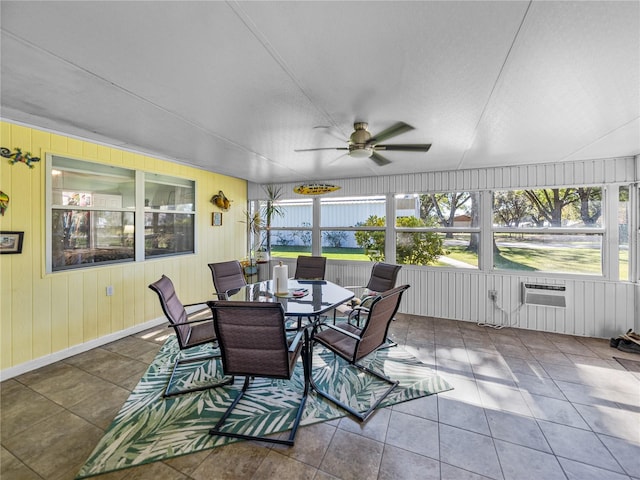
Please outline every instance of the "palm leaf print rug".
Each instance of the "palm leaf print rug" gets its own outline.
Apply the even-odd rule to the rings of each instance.
[[[205,450],[242,440],[209,435],[208,431],[219,419],[238,393],[243,383],[243,377],[237,377],[234,384],[221,387],[164,398],[163,393],[177,355],[181,354],[175,336],[170,336],[167,340],[77,475],[79,479]],[[295,416],[303,388],[303,367],[299,359],[291,380],[254,379],[247,393],[224,426],[233,432],[263,435],[287,431]],[[448,390],[453,388],[424,364],[399,346],[380,350],[370,355],[363,364],[400,382],[398,386],[380,406],[387,406]],[[319,386],[353,405],[359,405],[365,410],[373,395],[386,389],[387,385],[369,375],[364,375],[339,357],[316,344],[313,360],[313,376]],[[212,377],[223,377],[222,366],[218,358],[197,363],[189,363],[177,372],[172,390],[211,381]],[[308,425],[345,416],[345,412],[311,391],[305,407],[301,425]],[[199,356],[215,352],[208,345],[189,349],[188,356]]]

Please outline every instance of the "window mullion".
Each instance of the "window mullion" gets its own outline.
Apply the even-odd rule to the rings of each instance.
[[[602,269],[604,277],[611,280],[619,280],[619,238],[618,217],[619,189],[617,185],[613,185],[604,188],[604,195],[605,231],[603,236]]]
[[[320,229],[321,221],[321,205],[320,198],[313,198],[312,209],[312,255],[316,256],[320,256],[322,251],[321,243],[322,237],[322,233]]]
[[[143,171],[135,171],[135,202],[134,233],[134,246],[135,244],[134,258],[136,262],[142,262],[145,258],[145,175]]]
[[[482,191],[480,194],[480,223],[481,227],[480,240],[480,250],[478,258],[479,264],[478,269],[485,271],[490,271],[494,270],[493,247],[493,192],[489,191]]]
[[[394,194],[390,193],[386,195],[386,203],[385,207],[386,217],[385,240],[385,261],[392,264],[396,264],[396,233],[395,229],[396,207]]]

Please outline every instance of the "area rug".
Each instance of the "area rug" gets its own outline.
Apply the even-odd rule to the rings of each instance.
[[[243,378],[237,378],[234,385],[163,398],[163,393],[176,357],[180,352],[176,338],[172,335],[166,342],[77,475],[78,479],[189,454],[238,441],[237,439],[209,435],[208,431],[219,419],[240,390]],[[251,387],[226,424],[231,431],[256,435],[264,435],[286,431],[294,418],[301,395],[303,383],[302,362],[298,361],[292,380],[275,380],[255,379]],[[381,350],[369,356],[366,364],[371,368],[399,381],[399,385],[381,406],[387,406],[448,390],[453,388],[424,364],[399,346]],[[387,385],[359,371],[328,351],[316,346],[313,361],[313,376],[319,386],[366,410],[372,395]],[[188,365],[174,380],[178,389],[208,381],[214,376],[222,377],[222,368],[218,358]],[[313,392],[308,397],[301,425],[307,425],[344,417],[346,413]],[[189,357],[212,353],[211,347],[203,346],[189,350]]]

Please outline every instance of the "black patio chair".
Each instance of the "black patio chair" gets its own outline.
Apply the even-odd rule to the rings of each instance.
[[[302,255],[297,258],[296,270],[294,275],[294,279],[299,280],[325,280],[326,261],[326,257],[318,256],[302,256]]]
[[[300,330],[292,339],[286,336],[284,309],[280,303],[257,302],[216,301],[210,303],[214,318],[214,324],[222,356],[222,364],[225,375],[236,375],[245,377],[244,383],[240,392],[214,427],[210,429],[209,434],[251,440],[256,440],[292,446],[304,409],[309,389],[309,375],[307,355],[308,333],[306,329]],[[304,387],[297,412],[287,439],[229,432],[223,430],[226,421],[243,397],[250,385],[253,378],[260,377],[275,379],[288,379],[292,377],[297,360],[302,355],[304,375]]]
[[[240,262],[236,260],[223,262],[211,263],[207,264],[211,270],[214,287],[217,295],[219,299],[226,300],[228,297],[227,292],[242,288],[246,285],[246,279]]]
[[[163,311],[175,332],[180,350],[173,367],[171,374],[163,395],[165,397],[213,388],[231,383],[234,379],[218,379],[213,383],[172,391],[173,381],[177,368],[181,365],[192,363],[198,363],[206,360],[220,357],[220,354],[211,354],[192,357],[183,357],[182,352],[191,348],[206,344],[217,346],[217,340],[213,324],[212,314],[208,306],[204,309],[200,309],[190,314],[187,313],[185,307],[204,305],[204,303],[191,304],[183,305],[176,294],[172,281],[164,274],[160,279],[148,286],[157,294]]]
[[[315,343],[323,345],[358,369],[371,375],[389,384],[389,388],[374,401],[366,411],[362,412],[339,400],[336,396],[322,390],[318,387],[311,374],[310,379],[311,386],[318,394],[342,408],[362,422],[367,419],[399,383],[361,364],[361,360],[373,352],[386,346],[386,342],[389,325],[398,309],[403,294],[410,286],[404,285],[376,295],[371,303],[367,321],[362,328],[347,322],[335,324],[322,324],[315,326],[311,336],[311,352]],[[311,362],[312,354],[310,354],[310,371],[313,372]]]

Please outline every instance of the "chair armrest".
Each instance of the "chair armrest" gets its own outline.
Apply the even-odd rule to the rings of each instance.
[[[353,286],[343,286],[343,288],[348,289],[361,289],[366,288],[365,286],[357,285]]]
[[[187,307],[201,305],[207,305],[208,307],[208,302],[210,301],[201,301],[203,302],[199,302],[190,304],[183,304],[183,307]]]
[[[324,324],[322,325],[326,327],[332,329],[341,333],[349,337],[360,341],[361,337],[343,329],[335,325],[329,324]]]
[[[213,317],[211,316],[212,317],[203,318],[195,320],[188,320],[184,322],[177,324],[170,324],[166,327],[171,328],[175,328],[186,325],[195,324],[207,321],[213,321]]]
[[[299,342],[303,335],[306,331],[306,329],[302,329],[304,330],[299,330],[293,339],[289,346],[288,351],[290,352],[294,352],[297,348]]]

